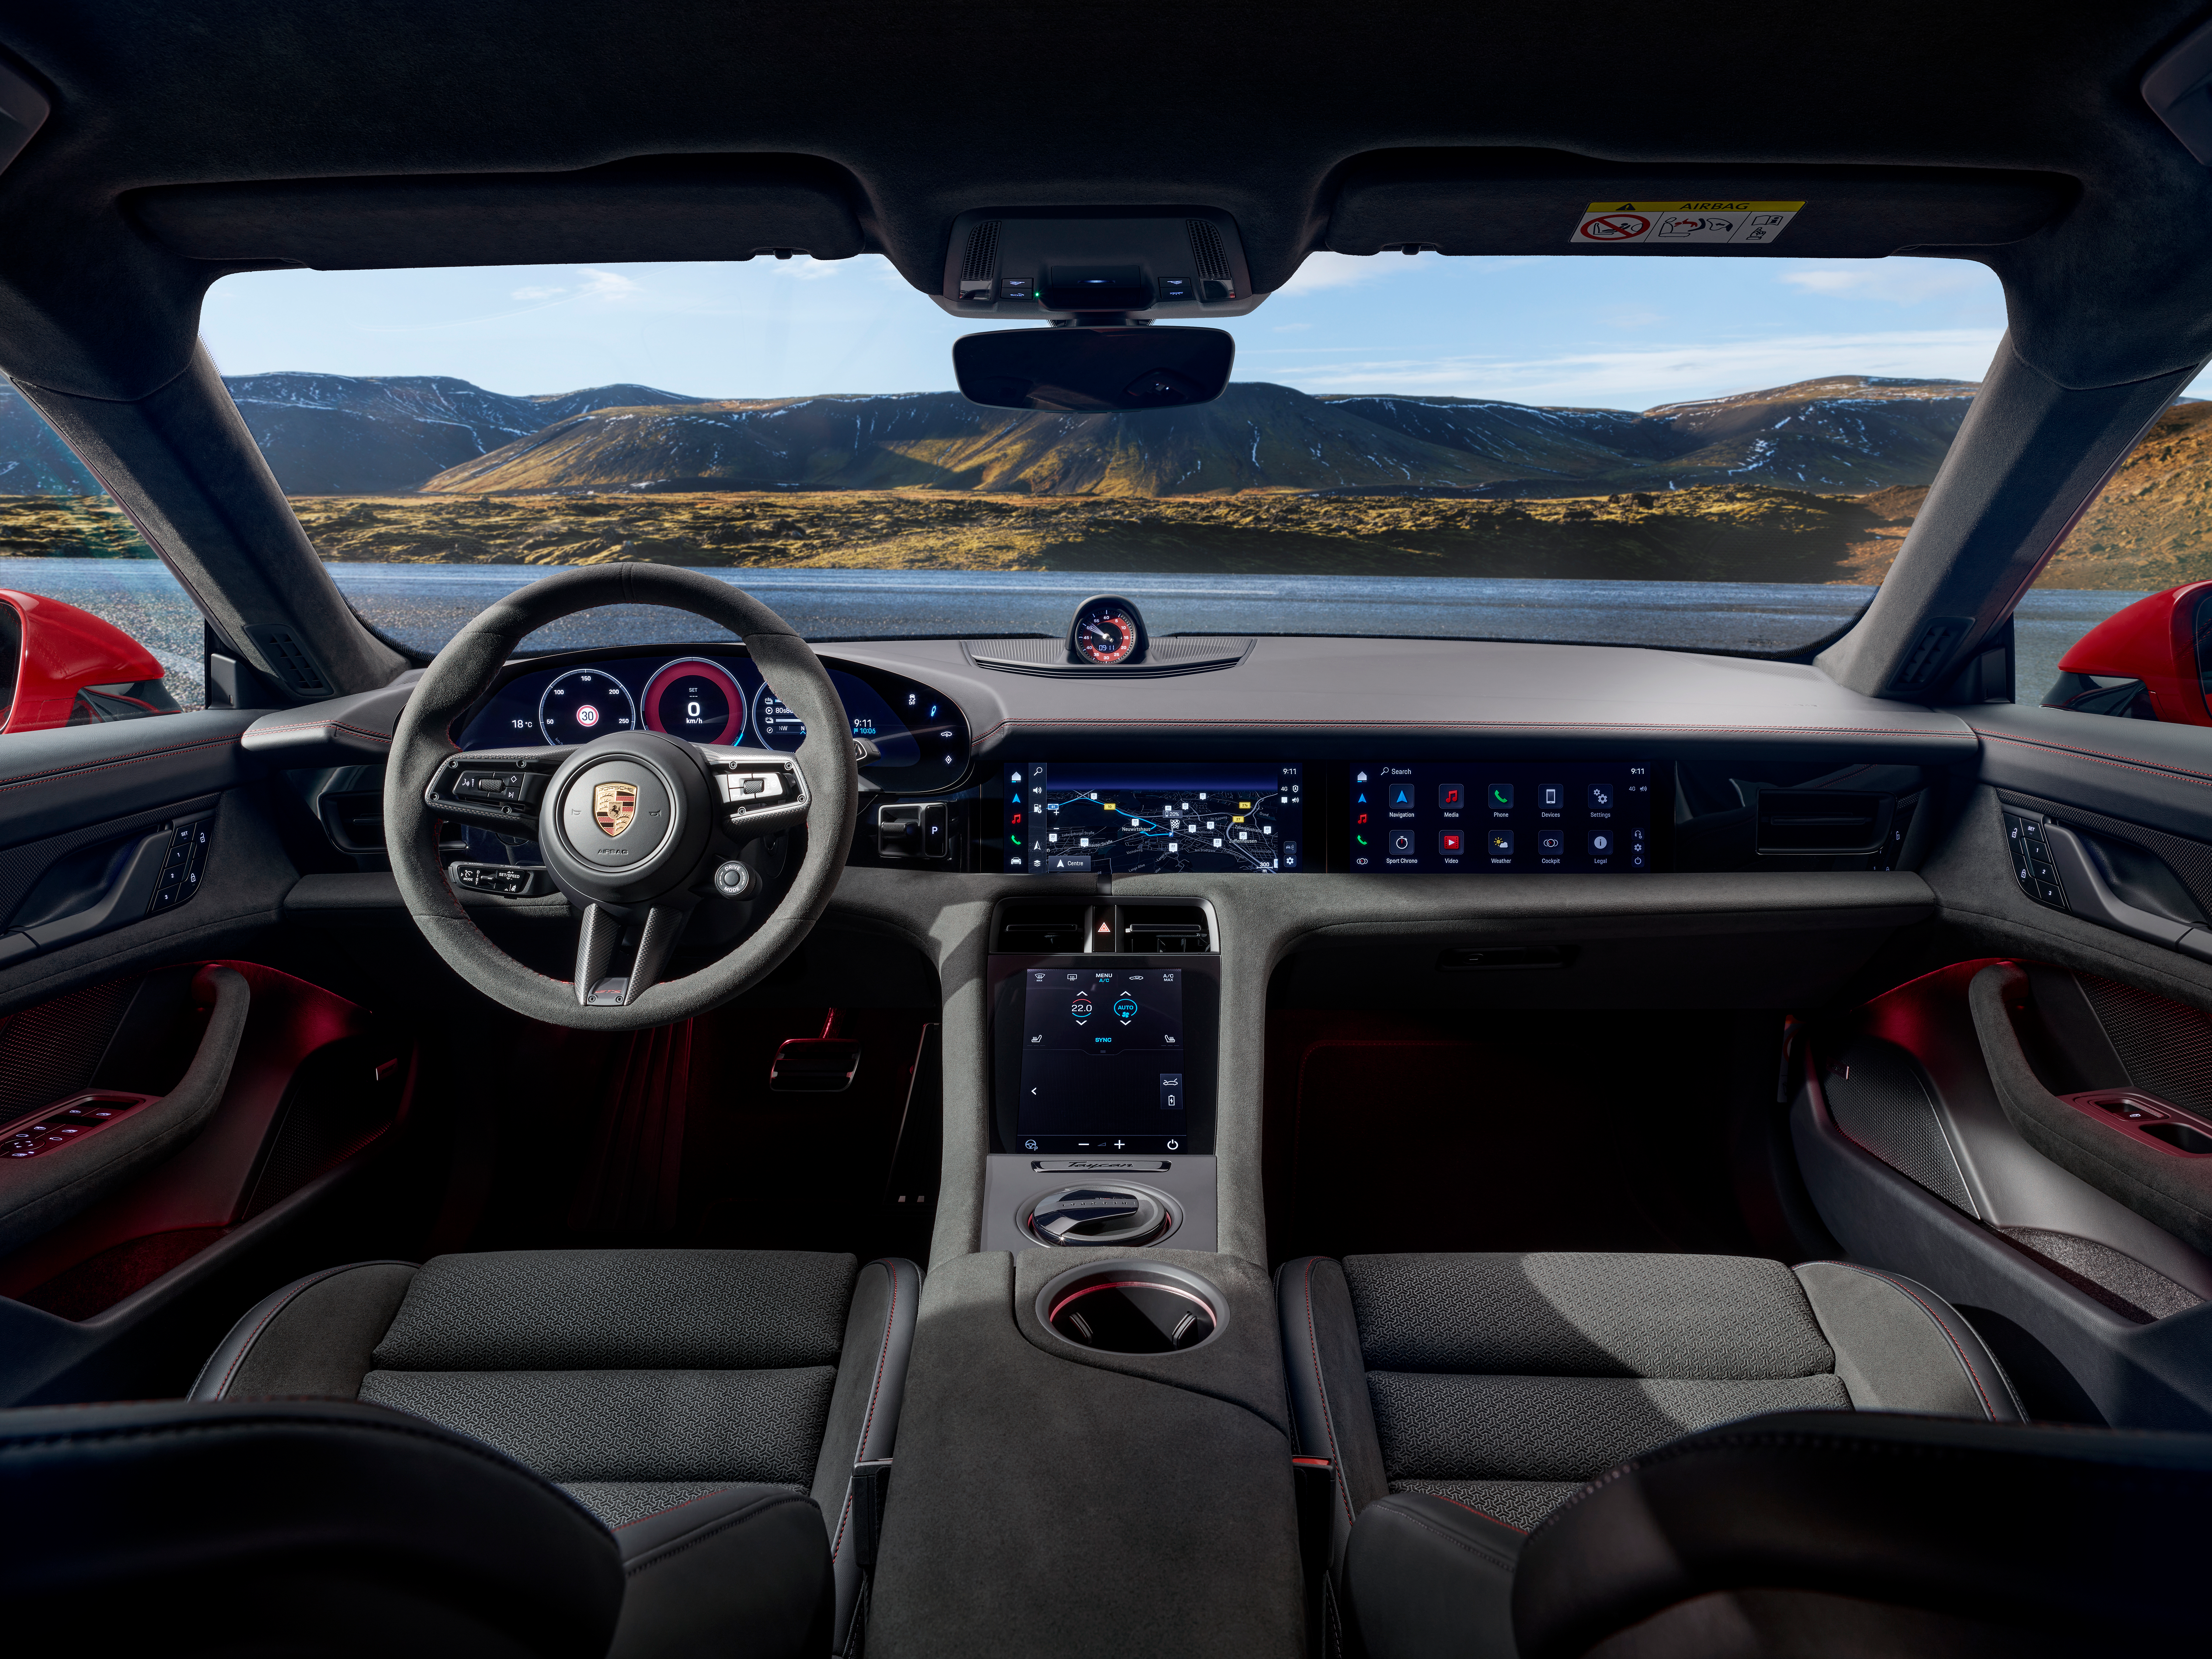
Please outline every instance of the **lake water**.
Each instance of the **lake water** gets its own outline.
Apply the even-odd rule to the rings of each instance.
[[[705,573],[744,586],[811,639],[1061,633],[1080,599],[1106,591],[1134,599],[1153,633],[1260,632],[1595,641],[1723,651],[1784,651],[1808,645],[1845,626],[1871,600],[1872,588],[1810,585],[1356,577],[1170,576],[1155,574],[836,570],[714,569]],[[200,702],[201,622],[167,568],[153,561],[43,558],[6,562],[0,583],[52,596],[105,617],[146,644],[163,665],[174,696],[189,706]],[[434,651],[491,600],[552,572],[538,567],[334,563],[326,566],[349,604],[381,630],[421,650]],[[2019,696],[2038,702],[2054,679],[2059,658],[2090,627],[2142,595],[2138,592],[2036,589],[2016,613]],[[669,617],[651,607],[617,607],[571,617],[531,637],[532,649],[660,641],[672,632]]]

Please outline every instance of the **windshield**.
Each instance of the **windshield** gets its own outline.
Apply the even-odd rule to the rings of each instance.
[[[637,559],[726,573],[817,640],[1062,633],[1079,599],[1107,588],[1136,599],[1152,633],[1370,634],[1632,644],[1763,654],[1800,653],[1849,626],[1886,573],[1964,416],[2003,326],[2002,290],[1981,265],[1949,261],[1316,256],[1250,316],[1229,320],[1238,358],[1228,393],[1205,406],[1110,416],[990,410],[950,390],[951,341],[983,325],[945,314],[879,259],[239,274],[210,290],[203,332],[249,426],[342,590],[367,622],[410,648],[434,652],[491,598],[562,565]],[[2145,589],[2142,562],[2059,559],[2020,613],[2021,695],[2033,699],[2074,638]],[[532,649],[665,640],[667,617],[593,612],[532,637]]]

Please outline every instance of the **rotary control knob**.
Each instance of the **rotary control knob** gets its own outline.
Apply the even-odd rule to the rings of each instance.
[[[1160,1237],[1176,1224],[1164,1195],[1143,1187],[1088,1185],[1058,1188],[1034,1200],[1024,1219],[1029,1232],[1041,1242],[1054,1246],[1140,1246]]]

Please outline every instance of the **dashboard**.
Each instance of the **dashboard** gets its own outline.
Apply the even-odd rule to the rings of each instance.
[[[1911,869],[1929,825],[1953,810],[1973,736],[1948,714],[1858,697],[1802,665],[1610,648],[1326,637],[1211,638],[1152,635],[1128,600],[1103,594],[1085,603],[1066,639],[853,641],[822,655],[866,753],[853,863],[1050,878],[1097,874],[1491,878],[1574,875],[1634,880],[1674,872]],[[595,649],[516,659],[455,732],[465,749],[571,744],[647,728],[705,744],[791,751],[807,735],[738,645]]]

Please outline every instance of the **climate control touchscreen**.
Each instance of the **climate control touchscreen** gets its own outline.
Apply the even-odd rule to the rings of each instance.
[[[1303,867],[1304,787],[1301,766],[1269,763],[1009,763],[1005,774],[1006,871],[1042,873],[1103,871],[1127,873],[1232,872],[1293,872]]]
[[[1653,869],[1652,765],[1646,763],[1359,763],[1351,768],[1346,798],[1350,816],[1350,866],[1358,872],[1638,872]]]
[[[1185,1081],[1182,969],[1151,968],[1103,969],[1049,968],[1024,970],[1019,1106],[1016,1115],[1017,1152],[1122,1155],[1183,1151],[1188,1126]]]

